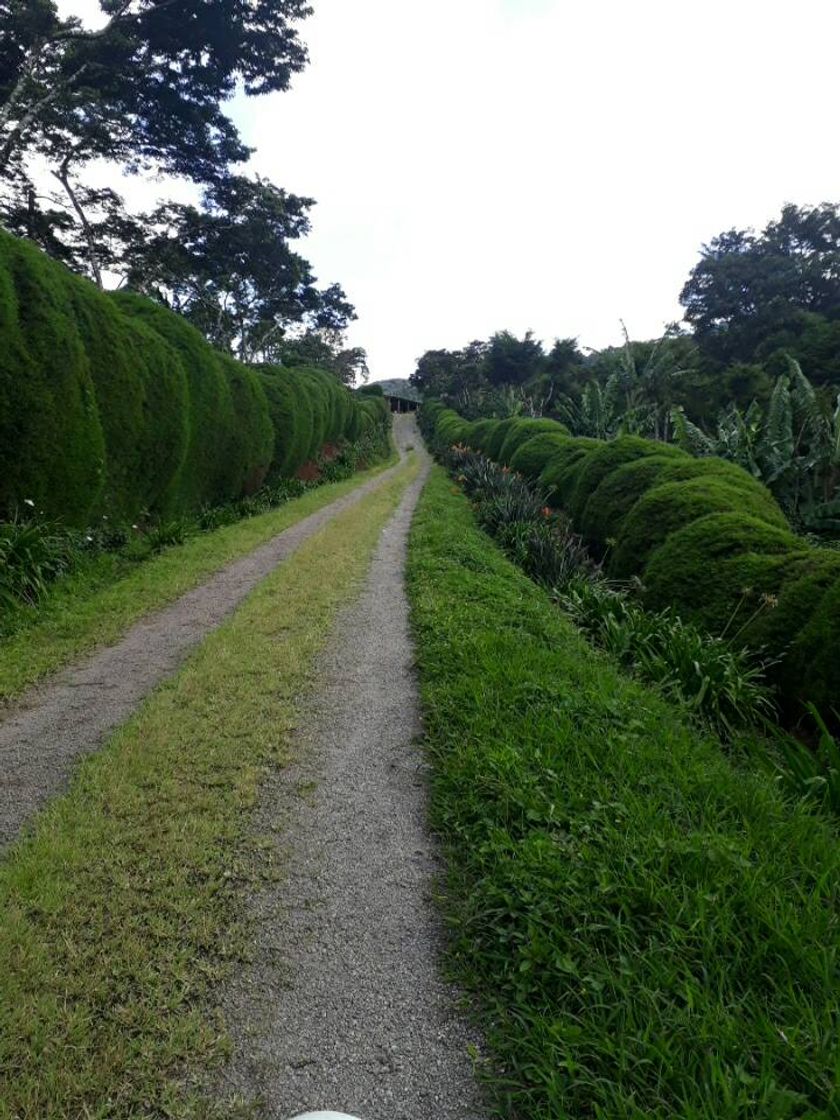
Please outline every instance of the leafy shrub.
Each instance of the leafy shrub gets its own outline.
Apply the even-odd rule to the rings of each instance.
[[[650,556],[670,534],[709,514],[737,511],[783,530],[787,529],[786,519],[768,491],[739,489],[719,480],[701,476],[684,482],[671,482],[654,486],[637,502],[617,533],[617,543],[609,558],[609,571],[614,578],[625,579],[642,572]]]
[[[511,460],[516,451],[527,441],[542,433],[568,436],[569,432],[565,425],[553,420],[545,418],[541,419],[521,418],[513,421],[501,446],[497,460],[504,465],[511,465]]]
[[[209,506],[202,510],[197,519],[197,526],[201,532],[212,532],[222,527],[233,524],[239,519],[240,515],[236,505],[230,503],[220,506]]]
[[[570,439],[562,434],[553,432],[544,432],[529,438],[521,444],[512,456],[510,462],[510,469],[520,474],[532,483],[536,483],[556,453],[570,445]]]
[[[776,742],[778,753],[778,760],[775,770],[780,783],[798,797],[805,796],[836,815],[840,815],[840,743],[830,731],[815,705],[811,702],[805,707],[817,730],[816,743],[808,745],[790,735],[779,736]],[[840,714],[835,709],[833,713],[835,724],[840,724]]]
[[[582,573],[594,571],[594,566],[579,537],[571,531],[567,521],[554,517],[541,520],[510,521],[500,527],[497,539],[507,554],[533,580],[551,590],[565,587],[574,577],[580,577]]]
[[[652,487],[701,477],[726,482],[729,486],[765,495],[766,489],[742,469],[734,464],[715,459],[678,459],[671,455],[654,453],[621,466],[607,475],[590,496],[579,519],[579,528],[586,541],[597,549],[604,550],[608,540],[614,540],[620,537],[624,523],[637,503]]]
[[[587,456],[585,462],[575,474],[574,482],[565,495],[565,507],[574,522],[578,522],[590,497],[605,478],[625,464],[636,460],[655,455],[681,459],[689,459],[686,453],[673,446],[634,436],[621,436],[614,440],[598,444]]]
[[[192,531],[194,526],[185,519],[171,519],[153,526],[147,534],[147,542],[152,553],[159,553],[170,547],[183,544]]]
[[[806,553],[808,547],[791,533],[753,518],[730,513],[708,515],[671,534],[652,555],[644,572],[645,604],[656,611],[672,606],[685,617],[713,633],[732,632],[742,627],[766,597],[770,607],[784,579],[785,570]]]

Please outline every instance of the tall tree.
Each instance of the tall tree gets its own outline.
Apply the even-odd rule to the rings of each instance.
[[[318,289],[310,264],[288,244],[308,232],[312,200],[292,195],[263,179],[229,175],[205,191],[203,208],[181,204],[166,204],[146,218],[147,234],[127,252],[129,286],[158,298],[191,320],[218,347],[235,352],[242,361],[271,360],[281,355],[285,337],[290,327],[296,324],[320,335],[329,354],[335,354],[348,323],[357,316],[339,285]]]
[[[546,357],[541,343],[533,337],[533,332],[528,331],[521,340],[507,330],[495,334],[490,340],[485,359],[485,375],[490,383],[496,386],[514,386],[526,384],[544,372]]]
[[[796,328],[806,314],[816,314],[831,319],[840,318],[840,207],[825,204],[817,207],[785,206],[778,221],[770,222],[762,233],[734,229],[721,234],[705,247],[681,294],[686,320],[693,328],[698,342],[707,358],[719,367],[733,361],[752,362],[760,345],[772,333]]]
[[[85,195],[81,180],[88,163],[99,158],[112,160],[128,170],[162,172],[209,184],[249,154],[222,107],[238,88],[253,96],[288,88],[292,75],[304,67],[307,56],[294,25],[312,12],[305,0],[141,0],[99,0],[104,22],[97,30],[86,29],[76,17],[61,18],[53,0],[0,0],[0,177],[7,216],[28,214],[29,226],[49,249],[50,239],[62,245],[68,222],[51,220],[55,207],[40,207],[33,168],[39,160],[47,162],[66,197],[67,208],[88,247],[90,273],[97,275],[96,234],[86,208],[102,202]]]

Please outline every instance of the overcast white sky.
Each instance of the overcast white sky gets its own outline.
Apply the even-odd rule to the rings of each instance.
[[[258,149],[252,168],[290,190],[317,198],[313,234],[302,247],[323,283],[340,281],[360,313],[351,340],[368,348],[373,379],[408,376],[426,348],[457,347],[499,329],[534,330],[538,337],[577,336],[582,344],[597,347],[619,341],[621,317],[634,337],[650,337],[679,315],[678,294],[702,242],[730,226],[763,225],[786,202],[840,201],[840,146],[837,142],[840,5],[830,0],[531,0],[313,0],[315,14],[303,27],[312,62],[290,93],[235,104],[232,111],[248,142]],[[78,12],[95,7],[94,0],[66,0],[62,7]]]

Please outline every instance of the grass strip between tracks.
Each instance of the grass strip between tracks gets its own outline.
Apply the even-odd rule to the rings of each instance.
[[[839,1115],[838,978],[840,851],[829,825],[783,797],[770,778],[737,765],[720,744],[692,728],[666,700],[622,674],[608,658],[592,649],[538,587],[526,578],[477,527],[468,504],[436,468],[419,506],[410,541],[409,582],[432,771],[432,811],[448,862],[444,907],[452,929],[451,963],[458,979],[473,996],[490,1051],[486,1069],[502,1114],[539,1120],[569,1116],[624,1120],[776,1120]]]
[[[396,475],[319,531],[253,592],[230,620],[205,641],[174,680],[159,689],[101,752],[81,764],[70,790],[39,817],[31,834],[12,848],[0,870],[0,1117],[88,1120],[193,1115],[192,1103],[179,1081],[210,1066],[225,1053],[224,1029],[212,1012],[211,993],[243,949],[243,932],[236,924],[237,904],[252,881],[255,850],[247,838],[249,815],[264,769],[285,762],[300,696],[311,683],[313,658],[325,642],[335,615],[359,587],[382,529],[420,465],[412,455]]]

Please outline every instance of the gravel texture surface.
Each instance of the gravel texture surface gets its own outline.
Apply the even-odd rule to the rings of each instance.
[[[191,650],[224,620],[262,579],[335,515],[359,502],[394,472],[393,467],[279,534],[266,544],[217,573],[211,580],[133,626],[119,643],[102,650],[37,687],[0,713],[0,850],[13,840],[27,820],[65,786],[76,760],[100,747],[110,732],[126,720],[155,686],[175,673]]]
[[[253,960],[229,986],[221,1002],[234,1042],[234,1055],[213,1092],[222,1103],[257,1101],[256,1116],[282,1120],[311,1110],[332,1109],[370,1120],[477,1120],[485,1115],[468,1051],[470,1035],[458,1011],[456,992],[441,979],[440,959],[443,937],[432,892],[440,867],[426,819],[426,769],[417,739],[421,726],[404,580],[408,530],[425,477],[425,469],[384,531],[360,600],[343,613],[318,673],[319,689],[309,703],[297,735],[296,763],[273,776],[263,788],[255,827],[260,834],[275,833],[281,880],[249,900],[255,922]]]

